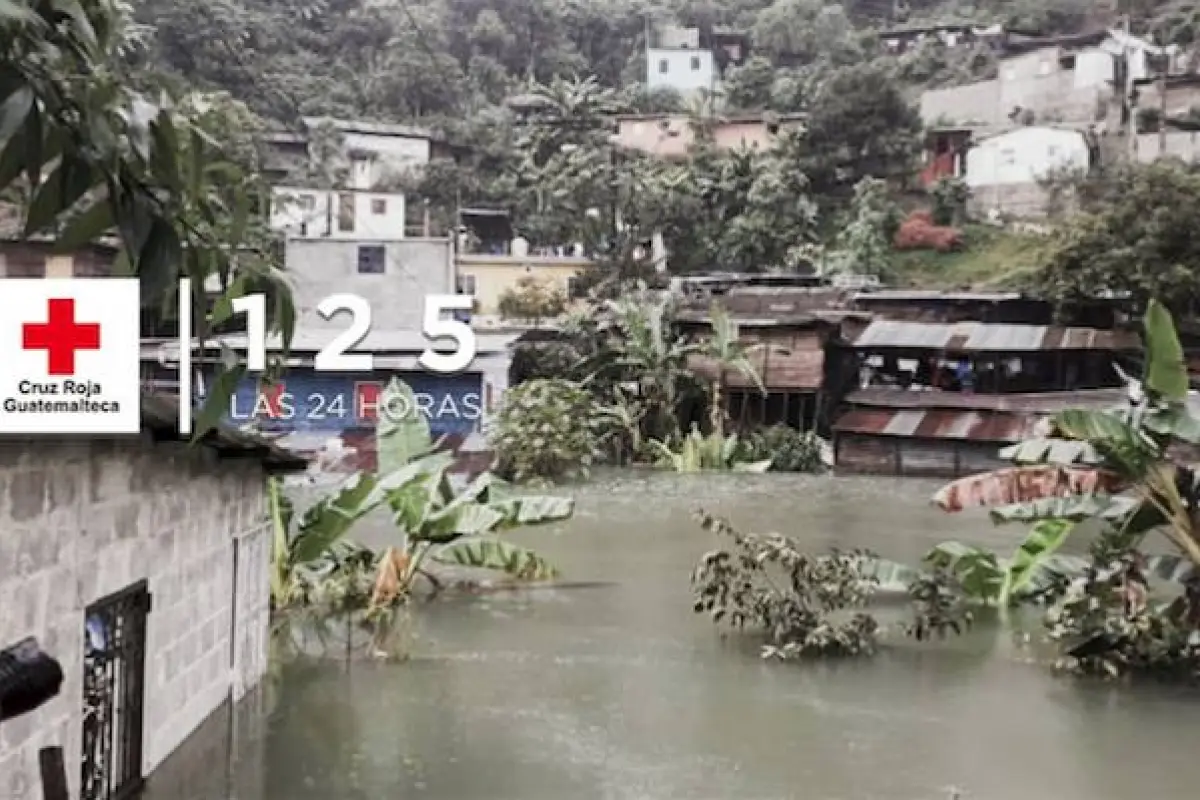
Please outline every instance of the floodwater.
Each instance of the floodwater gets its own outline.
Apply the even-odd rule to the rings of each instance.
[[[698,505],[727,516],[743,531],[785,531],[811,548],[866,546],[886,557],[914,562],[933,544],[952,537],[1005,546],[1019,534],[1019,528],[993,528],[983,516],[947,516],[926,505],[933,484],[901,480],[612,473],[578,489],[577,515],[562,526],[528,530],[515,537],[553,558],[569,581],[612,581],[612,586],[549,590],[440,602],[419,609],[413,659],[407,663],[294,663],[259,701],[269,711],[241,710],[238,728],[259,729],[238,736],[234,761],[191,743],[152,779],[147,800],[363,800],[413,798],[436,800],[718,800],[945,800],[1120,800],[1148,794],[1158,800],[1193,797],[1200,778],[1200,693],[1161,687],[1120,688],[1054,677],[1008,635],[983,625],[965,637],[923,646],[897,636],[874,658],[849,662],[786,664],[762,661],[748,642],[722,638],[707,618],[692,613],[688,578],[695,561],[716,542],[690,518]],[[189,758],[210,781],[168,780]]]

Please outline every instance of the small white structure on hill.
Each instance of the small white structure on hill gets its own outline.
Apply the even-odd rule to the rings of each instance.
[[[1057,171],[1084,171],[1091,166],[1091,151],[1087,139],[1081,131],[1064,128],[1031,126],[1019,128],[978,140],[967,152],[964,180],[971,189],[973,206],[987,214],[994,210],[1015,216],[1040,216],[1045,212],[1046,193],[1038,182]]]

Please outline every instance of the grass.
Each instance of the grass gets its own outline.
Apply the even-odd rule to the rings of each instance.
[[[1019,288],[1036,269],[1040,250],[1045,244],[1045,238],[1036,234],[1011,232],[983,225],[968,225],[963,228],[964,250],[951,253],[938,253],[934,251],[908,251],[895,253],[888,276],[889,282],[896,286],[928,289],[999,290]]]

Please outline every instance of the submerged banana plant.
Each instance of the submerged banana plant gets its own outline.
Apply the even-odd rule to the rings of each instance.
[[[355,602],[374,610],[395,605],[408,598],[417,575],[426,575],[436,588],[438,581],[424,567],[429,562],[500,571],[517,580],[540,580],[555,576],[556,569],[537,554],[498,537],[504,530],[566,519],[574,512],[572,498],[520,495],[491,473],[483,473],[464,488],[455,488],[449,473],[454,454],[438,450],[408,385],[394,378],[385,391],[380,407],[407,410],[404,415],[381,420],[377,430],[377,471],[356,474],[317,502],[297,522],[291,504],[278,483],[271,483],[269,498],[274,531],[271,579],[272,601],[276,610],[296,605],[312,605],[313,597],[337,578],[354,585],[335,605],[342,608]],[[387,509],[400,541],[377,554],[351,541],[348,536],[355,524],[379,509]]]
[[[662,441],[652,440],[649,444],[658,456],[658,464],[678,472],[725,471],[763,473],[768,471],[772,463],[771,459],[753,462],[741,461],[737,459],[739,439],[736,434],[725,436],[715,432],[705,436],[701,434],[697,426],[693,425],[688,435],[681,438],[678,449],[673,449]]]
[[[1188,377],[1181,347],[1171,316],[1161,304],[1151,301],[1144,318],[1145,370],[1141,380],[1129,379],[1129,400],[1125,406],[1107,411],[1069,409],[1052,417],[1048,435],[1008,447],[1000,454],[1015,466],[957,480],[940,489],[932,501],[945,511],[956,512],[972,506],[990,506],[992,521],[1034,523],[1032,530],[995,579],[995,599],[1006,603],[1031,584],[1080,522],[1096,519],[1119,534],[1127,549],[1135,549],[1149,532],[1160,532],[1192,566],[1200,567],[1200,482],[1191,467],[1175,460],[1169,450],[1174,443],[1200,444],[1200,421],[1188,408]]]

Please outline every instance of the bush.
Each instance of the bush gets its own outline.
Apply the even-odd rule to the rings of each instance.
[[[814,432],[797,430],[786,425],[777,425],[754,431],[742,439],[738,457],[740,461],[754,462],[771,460],[770,470],[778,472],[802,472],[817,473],[823,471],[822,450],[825,443]]]
[[[965,222],[967,214],[967,205],[970,198],[970,189],[962,179],[954,177],[945,177],[937,181],[929,191],[933,202],[932,220],[936,225],[951,226]]]
[[[508,391],[490,437],[497,459],[497,471],[509,480],[522,481],[534,478],[557,479],[585,476],[598,448],[595,432],[595,408],[592,396],[577,383],[559,379],[534,379]]]
[[[894,240],[894,247],[899,250],[933,250],[943,253],[961,250],[963,243],[960,229],[934,224],[932,214],[927,211],[915,211],[900,225]]]
[[[509,381],[512,386],[517,386],[531,380],[547,378],[561,378],[572,375],[578,367],[583,358],[578,349],[568,342],[549,341],[547,342],[529,342],[516,345],[513,349],[513,356],[509,371]]]

